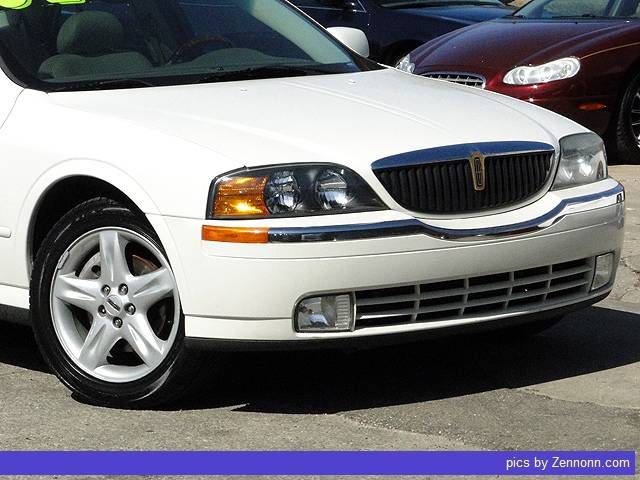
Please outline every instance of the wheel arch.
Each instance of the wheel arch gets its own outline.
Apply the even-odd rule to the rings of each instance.
[[[603,136],[608,145],[612,147],[614,154],[612,158],[615,163],[623,163],[638,164],[640,161],[640,157],[637,146],[630,146],[628,139],[623,136],[623,132],[626,127],[620,124],[620,120],[622,115],[623,104],[628,90],[633,83],[640,75],[640,56],[625,69],[618,86],[614,107],[611,111],[611,118],[605,134]]]
[[[27,196],[23,205],[16,235],[16,255],[13,261],[21,263],[17,266],[18,282],[29,285],[31,278],[31,272],[37,249],[48,232],[48,227],[52,226],[68,211],[86,200],[101,196],[106,196],[122,202],[145,218],[158,237],[173,268],[183,304],[188,294],[187,284],[177,246],[169,229],[158,207],[144,188],[136,180],[120,169],[104,162],[89,160],[70,160],[61,163],[49,170],[37,180]],[[54,215],[47,217],[47,205],[54,204],[61,200],[61,207],[54,210]]]
[[[640,73],[640,56],[626,68],[623,75],[618,88],[616,103],[616,111],[619,107],[619,104],[627,89],[632,80]]]
[[[27,249],[30,262],[34,259],[46,235],[57,221],[73,208],[90,199],[103,196],[120,202],[135,211],[142,212],[131,198],[121,190],[110,183],[95,177],[84,175],[72,175],[59,180],[42,193],[31,215],[28,232],[28,245]]]
[[[640,55],[637,58],[622,70],[618,81],[616,87],[615,93],[611,92],[615,97],[615,103],[611,106],[610,113],[610,118],[606,130],[603,135],[603,137],[607,142],[615,140],[617,125],[617,121],[625,94],[630,84],[637,75],[640,74]]]
[[[30,190],[23,204],[16,237],[24,247],[24,251],[29,277],[33,260],[41,243],[49,229],[67,212],[84,201],[99,196],[106,196],[121,201],[134,210],[144,214],[158,213],[156,205],[141,186],[120,169],[98,161],[76,159],[59,163],[39,177]]]

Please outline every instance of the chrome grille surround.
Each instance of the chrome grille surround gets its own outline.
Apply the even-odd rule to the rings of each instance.
[[[452,215],[507,208],[525,202],[539,193],[548,182],[553,166],[553,152],[534,152],[533,153],[490,156],[485,158],[486,172],[486,185],[480,192],[474,186],[474,174],[468,159],[456,160],[428,163],[421,165],[376,170],[375,174],[389,193],[400,205],[409,210],[429,214]]]
[[[546,143],[526,141],[500,141],[464,144],[446,145],[397,154],[374,161],[372,167],[374,173],[389,195],[402,207],[410,211],[433,215],[483,214],[487,211],[504,211],[534,201],[547,191],[553,179],[557,158],[554,147]],[[474,172],[472,168],[473,158],[484,157],[484,187],[480,191],[475,188]]]
[[[356,329],[372,327],[453,320],[470,319],[504,315],[549,308],[566,303],[577,302],[589,296],[594,273],[595,258],[588,258],[579,260],[514,271],[435,282],[411,284],[356,292]]]
[[[421,75],[427,78],[446,81],[458,84],[482,89],[486,89],[486,79],[481,75],[472,73],[460,72],[429,72]]]

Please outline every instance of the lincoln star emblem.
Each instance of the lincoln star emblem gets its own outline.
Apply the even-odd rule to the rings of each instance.
[[[486,177],[485,160],[485,156],[479,152],[475,152],[470,155],[470,163],[474,187],[475,191],[484,191],[486,187]]]

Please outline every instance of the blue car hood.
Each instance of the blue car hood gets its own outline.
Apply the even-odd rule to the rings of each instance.
[[[422,16],[435,17],[448,19],[462,23],[466,23],[470,24],[500,18],[512,14],[514,9],[507,7],[495,6],[452,6],[430,7],[423,7],[402,9],[401,11],[407,14]]]

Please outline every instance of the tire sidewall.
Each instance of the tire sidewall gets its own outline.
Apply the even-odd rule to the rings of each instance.
[[[640,89],[640,74],[636,74],[626,88],[620,104],[616,128],[617,152],[623,162],[635,164],[640,163],[640,145],[633,131],[631,120],[631,112],[634,97]]]
[[[70,212],[55,225],[44,241],[37,255],[33,270],[31,284],[31,304],[32,322],[36,339],[42,353],[50,367],[62,382],[85,401],[104,405],[131,406],[150,398],[163,387],[179,364],[184,350],[184,315],[180,316],[177,336],[167,357],[157,368],[141,379],[126,383],[110,383],[91,376],[75,364],[66,353],[59,340],[52,321],[50,297],[53,280],[59,260],[66,250],[82,236],[94,230],[111,227],[128,229],[144,237],[150,242],[167,258],[164,250],[156,234],[146,222],[125,207],[109,200],[102,199],[88,202]]]

